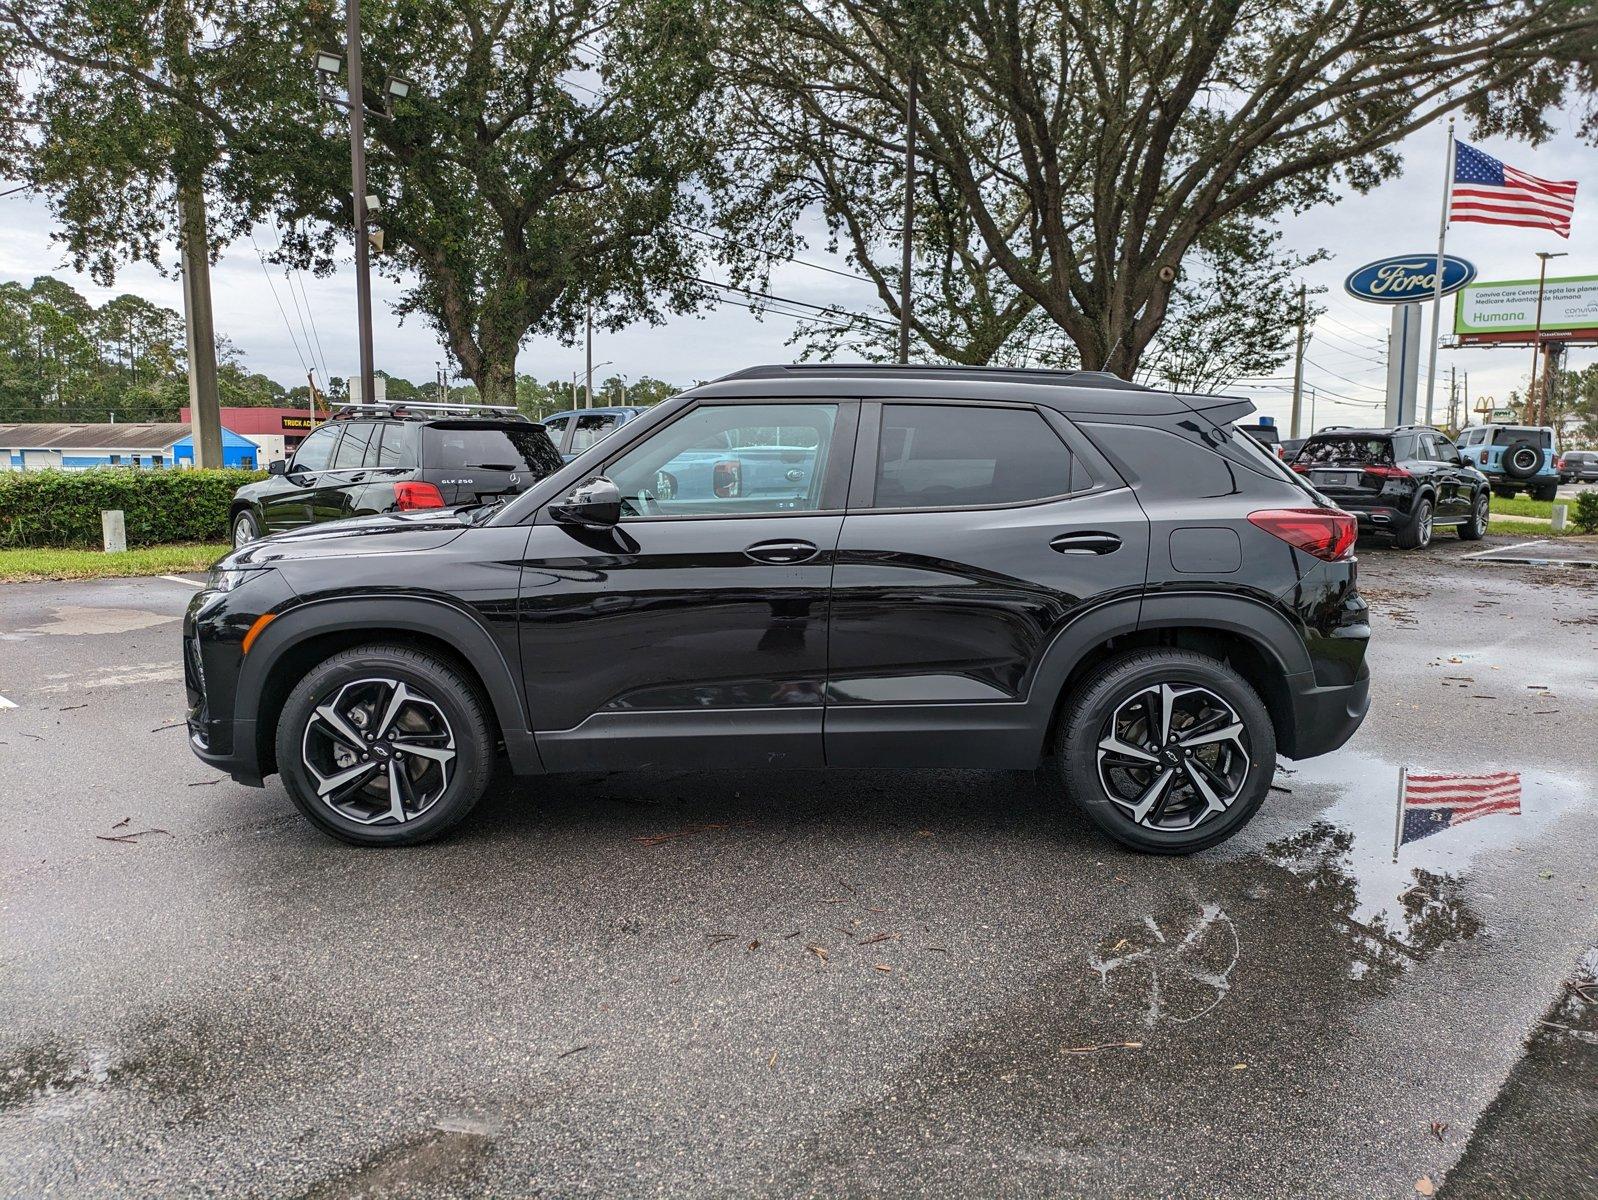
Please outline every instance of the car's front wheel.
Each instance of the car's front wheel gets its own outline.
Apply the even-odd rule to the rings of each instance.
[[[1467,521],[1458,527],[1458,535],[1461,540],[1473,541],[1482,539],[1488,527],[1490,510],[1490,500],[1486,490],[1477,493],[1473,501],[1471,515]]]
[[[1056,732],[1055,764],[1071,797],[1103,831],[1129,847],[1152,853],[1185,854],[1212,846],[1232,836],[1254,814],[1266,795],[1275,769],[1276,741],[1269,715],[1255,690],[1226,664],[1205,655],[1175,650],[1131,651],[1105,662],[1070,701]]]
[[[361,646],[336,654],[311,670],[289,694],[275,732],[278,768],[292,800],[314,824],[338,839],[364,846],[413,844],[435,838],[465,818],[481,796],[491,775],[494,740],[481,698],[454,668],[432,655],[401,645]]]
[[[258,540],[261,536],[260,526],[255,516],[248,510],[244,510],[235,515],[232,527],[232,541],[235,549],[240,549]]]

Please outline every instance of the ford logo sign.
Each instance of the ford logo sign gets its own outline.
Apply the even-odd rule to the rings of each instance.
[[[1344,281],[1345,291],[1364,301],[1393,304],[1425,301],[1434,295],[1437,255],[1427,253],[1386,258],[1363,266],[1351,273]],[[1460,290],[1476,278],[1476,266],[1465,259],[1444,255],[1443,260],[1442,294],[1446,295]]]

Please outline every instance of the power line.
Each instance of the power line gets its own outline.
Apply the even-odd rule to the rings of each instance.
[[[250,234],[251,241],[257,252],[258,258],[275,303],[278,308],[303,372],[309,373],[311,368],[306,361],[305,355],[300,352],[299,344],[277,292],[266,263],[264,254],[256,241],[252,230]]]

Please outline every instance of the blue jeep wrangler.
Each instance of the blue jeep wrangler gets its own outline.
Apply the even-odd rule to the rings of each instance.
[[[1554,449],[1554,437],[1552,428],[1496,424],[1472,427],[1463,431],[1458,441],[1458,449],[1464,460],[1487,476],[1493,492],[1502,497],[1511,497],[1524,490],[1537,500],[1555,500],[1560,480]]]

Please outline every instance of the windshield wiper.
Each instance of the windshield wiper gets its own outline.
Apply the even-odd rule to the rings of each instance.
[[[488,469],[508,471],[516,471],[520,469],[517,464],[497,463],[478,463],[476,464],[468,464],[466,469]]]

